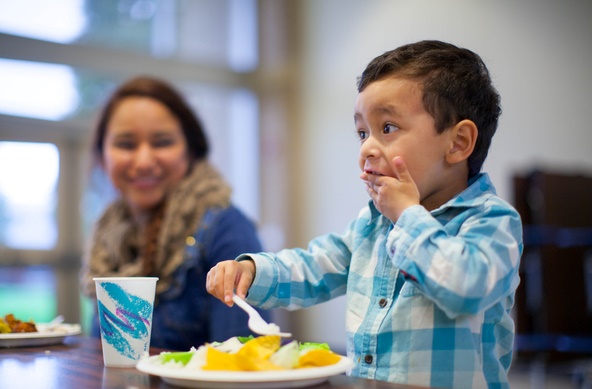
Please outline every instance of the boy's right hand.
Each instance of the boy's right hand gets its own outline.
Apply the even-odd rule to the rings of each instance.
[[[251,260],[243,260],[239,262],[234,260],[221,261],[208,272],[206,282],[206,287],[207,291],[230,307],[234,304],[232,298],[236,288],[236,294],[243,299],[245,298],[249,288],[253,281],[255,274],[255,263]]]
[[[394,173],[394,177],[371,174],[363,171],[360,177],[366,184],[366,189],[378,211],[394,223],[397,221],[404,210],[410,207],[421,203],[419,189],[410,174],[402,157],[397,156],[392,159],[392,165]]]

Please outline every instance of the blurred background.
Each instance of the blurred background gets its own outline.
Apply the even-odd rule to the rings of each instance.
[[[342,232],[368,200],[358,175],[357,158],[358,144],[353,123],[353,104],[356,97],[356,80],[372,57],[403,44],[423,39],[440,39],[468,48],[482,56],[502,97],[503,114],[485,166],[502,197],[516,205],[525,192],[518,189],[517,180],[541,171],[561,176],[592,177],[592,131],[588,120],[592,101],[592,2],[573,0],[472,1],[386,0],[55,0],[0,0],[0,313],[43,322],[63,313],[67,321],[87,324],[89,305],[78,292],[78,273],[82,248],[91,225],[114,194],[104,177],[89,167],[89,136],[99,109],[114,87],[131,76],[147,74],[163,77],[181,89],[203,120],[212,146],[211,158],[234,187],[234,201],[257,222],[266,250],[273,251],[286,247],[305,247],[310,238],[329,232]],[[338,351],[345,351],[344,298],[312,308],[278,315],[277,321],[299,339],[328,342]],[[534,292],[539,301],[523,319],[525,332],[536,332],[536,323],[550,316],[540,284]],[[592,315],[592,258],[588,270],[565,270],[570,274],[584,274],[581,314],[586,324]],[[567,191],[559,191],[555,200],[569,208],[590,213],[590,196],[575,204]],[[552,293],[568,307],[571,295],[560,288]],[[589,254],[587,229],[578,245]],[[584,326],[582,342],[590,342],[592,328]],[[574,188],[589,188],[589,180]],[[531,313],[545,310],[545,317]]]

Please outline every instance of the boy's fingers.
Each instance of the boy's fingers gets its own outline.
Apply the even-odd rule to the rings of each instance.
[[[222,292],[223,302],[232,307],[233,303],[232,299],[233,295],[235,286],[235,282],[238,276],[235,268],[231,266],[227,266],[222,281]]]
[[[217,269],[218,268],[215,267],[211,268],[207,275],[206,284],[206,288],[208,292],[218,298],[216,288],[217,284],[216,281]]]
[[[243,299],[245,299],[249,288],[252,282],[252,278],[245,273],[243,273],[241,278],[238,281],[238,283],[236,289],[236,294]]]
[[[402,157],[398,156],[396,156],[393,160],[393,164],[395,168],[395,171],[400,182],[406,182],[413,181],[406,167],[406,165]]]

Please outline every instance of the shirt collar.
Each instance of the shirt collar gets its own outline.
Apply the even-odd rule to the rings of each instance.
[[[449,208],[462,208],[479,206],[485,202],[490,196],[483,194],[496,195],[496,190],[491,181],[487,173],[480,173],[468,180],[468,187],[460,193],[438,208],[432,211],[432,214],[437,214],[443,212]]]

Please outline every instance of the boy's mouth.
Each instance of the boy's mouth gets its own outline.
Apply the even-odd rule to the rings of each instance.
[[[384,175],[376,171],[369,170],[365,170],[365,173],[373,175],[382,176]]]

